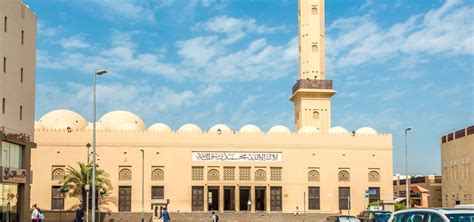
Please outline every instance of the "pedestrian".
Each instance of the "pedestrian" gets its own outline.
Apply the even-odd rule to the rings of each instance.
[[[211,222],[218,222],[219,220],[219,216],[216,214],[215,213],[213,210],[211,217]]]
[[[37,204],[34,204],[32,207],[32,212],[31,216],[32,222],[39,222],[40,220],[40,213],[37,207]]]
[[[76,211],[76,217],[75,222],[83,222],[84,215],[84,211],[82,207],[82,205],[81,203]]]
[[[164,207],[163,210],[163,222],[169,222],[171,220],[168,212],[166,207]]]

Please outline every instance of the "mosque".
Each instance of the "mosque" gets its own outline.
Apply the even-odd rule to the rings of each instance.
[[[356,214],[363,210],[370,201],[391,201],[393,196],[392,175],[392,135],[382,134],[369,127],[348,130],[339,126],[331,126],[331,97],[336,94],[331,80],[326,79],[324,52],[324,0],[299,0],[298,11],[299,39],[299,62],[298,79],[292,90],[291,100],[295,109],[295,132],[285,126],[277,125],[264,132],[256,125],[246,125],[237,130],[220,123],[204,131],[196,124],[186,124],[175,130],[163,123],[157,123],[147,127],[140,117],[127,111],[111,111],[97,121],[97,147],[98,167],[109,173],[113,188],[108,201],[99,207],[114,212],[141,212],[143,191],[145,212],[156,212],[157,207],[167,206],[171,212],[204,212],[208,211],[255,212],[293,212],[297,209],[309,213],[342,213]],[[33,173],[31,192],[31,201],[48,210],[70,209],[80,203],[79,199],[62,196],[58,190],[61,180],[65,175],[67,166],[77,167],[77,161],[87,162],[91,156],[89,145],[92,140],[92,124],[87,122],[81,115],[69,110],[54,110],[41,117],[35,124],[35,141],[37,148],[32,150],[31,168]],[[144,178],[144,190],[142,186],[142,174]]]

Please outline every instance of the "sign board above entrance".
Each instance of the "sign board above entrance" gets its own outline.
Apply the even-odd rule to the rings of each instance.
[[[282,162],[282,153],[276,152],[192,152],[192,161],[206,161],[239,162]]]

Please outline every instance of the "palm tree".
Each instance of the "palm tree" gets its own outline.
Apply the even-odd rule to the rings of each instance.
[[[62,181],[62,185],[61,190],[67,192],[69,197],[80,198],[83,204],[87,201],[85,185],[89,182],[90,185],[92,178],[92,166],[84,163],[78,162],[79,169],[75,169],[69,165],[66,170],[66,175]],[[99,193],[104,194],[105,196],[109,195],[112,189],[112,185],[108,174],[104,170],[97,167],[96,170],[96,184],[97,196],[99,196]],[[88,205],[91,206],[91,199]]]

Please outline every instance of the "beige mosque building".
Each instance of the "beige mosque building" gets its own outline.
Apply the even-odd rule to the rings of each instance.
[[[370,127],[348,130],[342,127],[331,125],[331,98],[336,92],[332,86],[332,81],[326,79],[324,53],[324,0],[300,0],[298,9],[299,33],[299,63],[298,80],[292,89],[291,99],[295,108],[295,132],[279,124],[265,131],[254,125],[246,125],[236,130],[222,124],[217,124],[209,129],[203,129],[194,124],[186,124],[175,130],[163,123],[157,123],[147,127],[140,117],[127,111],[112,111],[101,117],[97,123],[97,147],[98,167],[108,172],[113,185],[110,202],[100,207],[115,212],[141,212],[142,191],[144,192],[145,212],[154,212],[160,206],[167,205],[171,212],[204,212],[208,211],[231,212],[287,212],[332,213],[340,212],[358,215],[371,201],[393,201],[392,170],[392,135],[379,133]],[[81,115],[69,110],[55,110],[44,115],[35,124],[35,138],[38,148],[32,151],[32,168],[34,176],[31,191],[31,201],[48,210],[70,209],[79,204],[79,199],[62,197],[58,191],[67,166],[77,167],[76,161],[87,162],[91,153],[85,144],[92,143],[92,124],[87,122]],[[144,177],[144,189],[142,189],[142,172]]]

